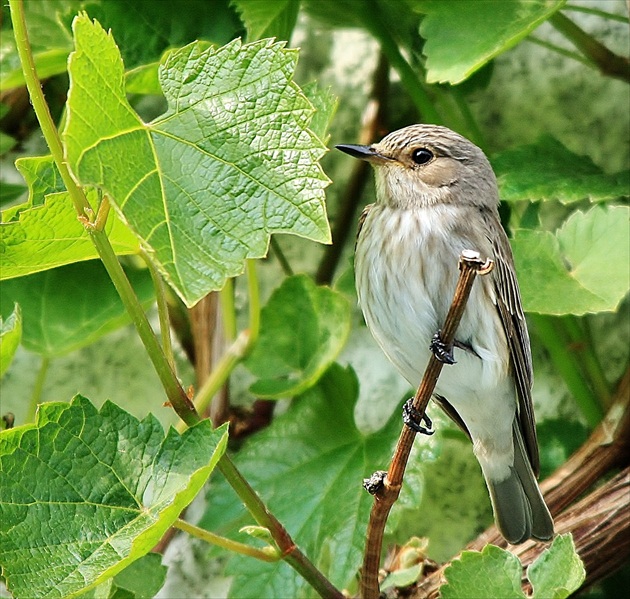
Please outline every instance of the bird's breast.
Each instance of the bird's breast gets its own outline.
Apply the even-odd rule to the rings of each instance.
[[[355,272],[358,297],[367,324],[378,343],[389,358],[410,383],[417,385],[429,356],[429,345],[434,334],[443,324],[452,300],[459,274],[458,261],[463,249],[472,249],[489,256],[487,247],[474,247],[474,242],[463,233],[462,214],[456,206],[436,206],[424,209],[403,210],[375,204],[367,215],[358,239],[355,260]],[[492,362],[501,342],[505,344],[497,313],[487,286],[477,280],[458,330],[457,339],[472,346]],[[480,359],[460,353],[459,362],[470,361],[473,366]]]

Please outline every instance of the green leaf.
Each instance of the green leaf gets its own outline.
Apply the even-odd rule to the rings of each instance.
[[[630,209],[626,206],[596,206],[587,212],[575,211],[557,232],[560,248],[572,276],[584,287],[594,291],[615,309],[630,288],[630,273],[628,269],[630,262]]]
[[[149,553],[128,566],[114,577],[113,581],[116,588],[115,592],[111,594],[112,599],[152,599],[162,587],[165,581],[168,568],[162,564],[162,556],[155,553]]]
[[[113,577],[93,588],[79,595],[80,599],[152,599],[164,585],[168,568],[160,563],[162,556],[156,553],[149,553],[135,561]]]
[[[274,37],[280,40],[289,40],[296,22],[301,0],[258,0],[254,3],[249,0],[232,0],[232,4],[236,9],[247,28],[247,40],[252,41],[269,37]]]
[[[10,151],[17,143],[16,139],[0,131],[0,156],[1,156]]]
[[[34,53],[34,61],[36,70],[40,80],[44,80],[65,72],[67,67],[67,61],[69,53],[69,49],[58,48],[58,49],[45,50]],[[2,92],[26,85],[25,84],[22,68],[13,64],[11,68],[1,69],[2,75],[0,79],[0,92]],[[27,4],[35,4],[30,2]]]
[[[207,0],[170,0],[166,2],[156,2],[151,0],[46,0],[24,2],[27,27],[34,55],[35,66],[40,79],[46,79],[66,72],[68,65],[68,56],[72,48],[71,22],[78,11],[85,10],[106,28],[115,31],[124,61],[129,69],[158,60],[160,56],[167,48],[178,47],[199,38],[222,44],[241,34],[241,25],[235,11],[229,5],[229,0],[212,0],[212,10],[208,10]],[[6,39],[0,59],[0,91],[23,86],[24,78],[13,39]]]
[[[64,72],[67,67],[67,59],[71,46],[71,35],[68,27],[71,17],[82,3],[71,0],[48,0],[44,2],[24,2],[24,10],[29,39],[37,72],[40,79],[45,79]],[[24,78],[11,30],[3,30],[3,46],[0,61],[0,91],[4,91],[14,88],[24,86]]]
[[[227,427],[214,430],[207,419],[180,435],[172,428],[165,437],[162,427],[151,414],[140,422],[109,401],[98,412],[87,399],[78,396],[70,403],[51,403],[40,406],[35,424],[19,427],[0,433],[0,558],[7,586],[16,598],[71,597],[106,580],[151,550],[155,544],[199,491],[226,448]]]
[[[66,188],[64,183],[51,155],[44,156],[20,158],[16,160],[16,167],[28,185],[29,193],[28,203],[32,207],[43,205],[47,195],[55,193],[65,192]]]
[[[27,275],[74,262],[97,258],[98,254],[86,230],[78,220],[76,212],[67,192],[47,196],[44,205],[20,210],[18,220],[6,223],[0,223],[0,252],[3,256],[3,265],[0,278],[7,279]],[[121,255],[137,253],[139,248],[137,239],[115,216],[109,219],[105,228],[116,253]]]
[[[512,243],[525,311],[554,315],[571,314],[580,315],[591,312],[615,311],[630,287],[628,268],[630,257],[630,232],[628,224],[630,209],[625,206],[595,206],[587,212],[575,211],[555,235],[549,232],[536,230],[516,230]]]
[[[309,557],[341,589],[352,583],[361,562],[368,516],[373,499],[361,486],[362,479],[389,462],[392,449],[401,427],[399,412],[395,413],[383,429],[369,436],[363,434],[356,428],[353,415],[358,391],[358,382],[353,371],[334,364],[320,380],[318,384],[293,402],[286,413],[276,417],[269,427],[248,440],[234,458],[239,469]],[[230,596],[249,598],[304,597],[306,582],[283,562],[268,564],[236,556],[231,557],[228,572],[235,576]],[[243,540],[239,528],[252,522],[233,493],[229,493],[225,481],[218,480],[213,484],[209,497],[209,508],[201,522],[205,528]]]
[[[321,89],[316,82],[312,82],[303,87],[303,92],[316,109],[315,113],[309,127],[312,132],[316,134],[319,138],[326,142],[329,137],[328,130],[337,109],[338,100],[330,88]]]
[[[207,0],[171,0],[167,2],[150,0],[101,0],[93,6],[85,7],[86,12],[114,34],[123,59],[127,68],[133,68],[158,60],[167,49],[180,47],[195,40],[205,40],[218,44],[224,44],[243,33],[242,26],[235,11],[228,0],[212,0],[210,7]]]
[[[22,337],[22,316],[20,306],[14,302],[12,311],[6,320],[0,315],[0,378],[4,375],[11,363],[19,345]],[[0,300],[4,301],[4,296],[0,294]]]
[[[415,9],[426,15],[420,26],[420,34],[426,41],[422,52],[426,55],[427,83],[460,83],[492,59],[515,45],[562,7],[567,0],[504,0],[500,2],[493,0],[459,0],[455,2],[446,2],[442,0],[417,0],[414,4]]]
[[[0,209],[8,204],[12,204],[15,200],[24,194],[27,190],[26,186],[19,184],[12,183],[0,180]],[[2,213],[0,213],[0,223],[2,218]]]
[[[134,68],[126,72],[125,79],[125,87],[127,94],[146,94],[161,95],[162,91],[159,83],[158,74],[160,62],[154,62]]]
[[[335,360],[345,343],[350,331],[350,307],[348,301],[340,294],[327,287],[318,287],[307,275],[298,275],[284,280],[281,286],[275,290],[261,314],[261,333],[257,343],[245,362],[250,371],[260,379],[251,386],[250,391],[256,396],[275,399],[294,396],[303,392],[314,384]]]
[[[82,184],[94,184],[106,190],[131,227],[154,252],[154,257],[169,283],[190,307],[210,291],[221,288],[227,278],[243,271],[244,259],[265,256],[271,232],[291,233],[321,242],[330,242],[323,190],[329,182],[317,162],[326,149],[308,127],[314,109],[292,79],[298,53],[268,40],[244,45],[237,39],[223,48],[203,50],[196,43],[169,54],[160,71],[160,81],[169,106],[167,113],[149,125],[142,122],[125,100],[123,66],[113,39],[84,15],[74,21],[76,48],[70,59],[71,81],[68,118],[64,136],[70,166]]]
[[[29,198],[27,203],[3,211],[0,226],[0,251],[3,261],[0,279],[8,279],[27,275],[74,262],[97,258],[98,254],[87,231],[80,222],[68,193],[64,189],[63,183],[50,155],[42,157],[20,159],[15,163],[29,186]],[[105,229],[116,253],[121,255],[135,253],[139,250],[139,241],[114,213],[110,213]],[[98,205],[97,193],[93,191],[86,196],[93,207]]]
[[[444,573],[447,583],[440,588],[441,599],[494,599],[498,597],[502,599],[524,599],[525,596],[521,589],[522,566],[518,558],[509,552],[492,545],[487,545],[481,552],[473,551],[463,551],[459,560],[454,560]]]
[[[90,344],[105,334],[128,323],[129,317],[101,261],[88,261],[48,270],[44,272],[0,282],[0,315],[7,314],[13,302],[20,303],[23,312],[24,326],[23,344],[26,349],[48,357],[58,356]],[[150,275],[146,270],[127,269],[127,274],[141,302],[147,305],[154,300],[154,290]]]
[[[574,154],[552,136],[546,134],[535,143],[506,151],[495,157],[492,161],[498,180],[502,200],[512,201],[558,200],[565,204],[586,199],[593,201],[603,201],[630,196],[630,170],[612,174],[606,174],[588,157]]]
[[[580,588],[586,577],[586,573],[582,561],[576,552],[572,536],[569,532],[556,537],[551,546],[542,553],[529,567],[527,571],[527,576],[533,586],[533,599],[565,599],[571,595]]]

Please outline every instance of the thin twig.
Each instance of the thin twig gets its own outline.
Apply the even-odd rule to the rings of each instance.
[[[563,7],[563,10],[568,11],[573,11],[580,12],[597,16],[603,18],[620,22],[627,24],[628,22],[628,17],[621,14],[616,14],[586,6],[568,4]]]
[[[400,492],[405,469],[415,437],[416,432],[405,425],[402,430],[388,471],[379,490],[375,494],[375,499],[370,516],[361,580],[361,594],[364,599],[377,599],[379,595],[378,573],[380,562],[383,534],[388,515]],[[466,250],[462,254],[459,265],[460,274],[451,306],[440,334],[441,339],[447,347],[452,345],[473,284],[477,274],[488,274],[494,266],[492,260],[482,261],[477,252]],[[412,406],[418,413],[418,419],[423,416],[444,364],[433,355],[431,355],[421,383],[414,396]]]
[[[619,56],[610,50],[589,34],[583,30],[570,19],[560,12],[556,12],[549,20],[549,23],[562,34],[588,59],[605,75],[630,82],[630,61],[627,57]]]
[[[283,273],[287,276],[292,276],[294,273],[294,271],[286,257],[284,253],[276,236],[272,235],[270,238],[270,248],[273,253],[278,261],[282,269]]]

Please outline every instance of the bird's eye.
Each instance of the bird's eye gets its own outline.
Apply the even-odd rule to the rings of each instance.
[[[432,152],[425,148],[418,148],[413,151],[411,156],[413,161],[418,165],[422,165],[427,163],[432,160],[434,156]]]

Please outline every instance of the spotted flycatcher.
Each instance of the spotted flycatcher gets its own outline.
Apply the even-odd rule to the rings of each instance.
[[[432,351],[450,365],[443,369],[433,398],[470,437],[488,487],[497,526],[509,543],[520,543],[529,538],[548,540],[553,536],[553,522],[536,481],[539,459],[531,394],[532,368],[530,344],[509,242],[498,217],[499,198],[496,178],[484,153],[470,141],[443,126],[413,125],[391,133],[372,146],[342,145],[337,147],[352,156],[369,161],[375,169],[377,201],[365,209],[360,220],[355,259],[356,283],[359,301],[368,327],[385,354],[412,386],[418,386]],[[458,276],[457,262],[464,249],[478,251],[482,258],[494,259],[494,271],[476,280],[457,331],[454,348],[444,348],[435,334],[444,323],[454,292]]]

